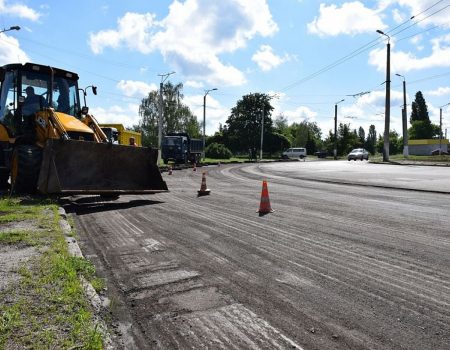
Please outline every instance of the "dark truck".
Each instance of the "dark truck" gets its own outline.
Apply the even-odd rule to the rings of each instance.
[[[169,161],[173,161],[176,163],[183,163],[185,164],[189,162],[193,163],[197,163],[201,160],[203,149],[203,143],[201,139],[191,139],[187,133],[170,133],[163,137],[162,142],[161,148],[162,158],[166,165]]]

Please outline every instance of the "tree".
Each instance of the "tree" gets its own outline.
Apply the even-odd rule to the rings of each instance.
[[[270,96],[260,93],[244,95],[242,99],[237,102],[236,106],[232,108],[231,113],[226,122],[226,127],[223,132],[226,141],[226,145],[232,152],[236,153],[240,152],[247,153],[250,148],[260,149],[261,125],[262,118],[264,121],[264,139],[268,140],[266,136],[272,133],[273,129],[273,123],[271,117],[271,113],[273,109],[270,103]],[[264,119],[262,117],[264,111]]]
[[[370,125],[368,135],[365,143],[365,147],[372,155],[375,154],[377,139],[377,135],[376,130],[374,125]]]
[[[418,91],[415,96],[415,99],[412,103],[412,110],[410,118],[411,127],[408,131],[409,137],[411,139],[429,139],[439,135],[439,128],[435,125],[431,123],[428,112],[426,103],[421,91]]]
[[[174,85],[169,81],[163,85],[163,121],[162,125],[163,135],[172,132],[187,132],[192,138],[197,138],[201,136],[200,127],[196,117],[192,113],[188,107],[182,103],[183,95],[182,91],[183,87],[181,83]],[[138,125],[134,126],[133,129],[142,133],[142,142],[144,146],[152,146],[156,147],[158,143],[159,99],[159,91],[154,90],[150,92],[146,98],[142,99],[139,109],[139,114],[141,118]]]
[[[361,147],[362,146],[365,144],[365,132],[364,128],[360,126],[358,130],[358,136]]]

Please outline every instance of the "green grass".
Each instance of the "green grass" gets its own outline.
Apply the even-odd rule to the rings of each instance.
[[[94,265],[84,259],[69,256],[63,233],[59,226],[59,218],[56,204],[49,201],[33,201],[26,203],[17,198],[0,200],[0,245],[24,245],[35,246],[41,253],[18,269],[21,279],[13,288],[0,293],[0,349],[14,349],[18,348],[33,349],[75,349],[103,349],[102,336],[95,327],[91,308],[80,282],[79,275],[83,275],[87,279],[96,283],[99,288],[104,287],[104,282],[96,277]],[[2,224],[20,220],[33,223],[29,229],[7,232],[2,230]]]

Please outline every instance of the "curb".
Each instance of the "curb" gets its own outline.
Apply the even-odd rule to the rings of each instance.
[[[91,284],[82,276],[80,276],[80,280],[86,295],[95,311],[94,320],[95,328],[102,334],[104,342],[104,349],[109,350],[114,350],[112,340],[105,323],[98,314],[109,306],[109,299],[100,297]],[[85,259],[76,239],[71,236],[72,228],[67,220],[67,215],[63,207],[58,207],[59,219],[59,223],[65,237],[65,238],[70,256]]]

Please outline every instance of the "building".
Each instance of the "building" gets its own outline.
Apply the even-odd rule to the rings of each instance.
[[[438,150],[441,146],[441,151],[448,153],[448,149],[449,139],[443,139],[441,140],[437,139],[421,139],[417,140],[408,140],[408,147],[409,155],[431,155],[433,151]]]

